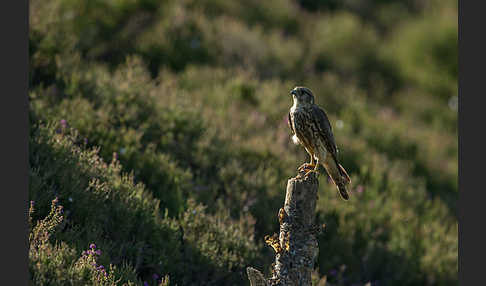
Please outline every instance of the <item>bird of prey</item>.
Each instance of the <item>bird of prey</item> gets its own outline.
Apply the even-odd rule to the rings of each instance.
[[[292,141],[296,144],[302,144],[310,157],[310,163],[305,163],[297,169],[300,171],[305,171],[305,177],[312,171],[317,172],[320,163],[322,164],[338,189],[341,196],[344,200],[348,200],[349,196],[346,187],[351,181],[345,169],[339,164],[338,157],[338,150],[334,138],[331,125],[324,110],[315,104],[314,100],[314,96],[311,90],[305,87],[296,87],[289,92],[293,98],[293,104],[288,115],[288,123],[292,133]]]

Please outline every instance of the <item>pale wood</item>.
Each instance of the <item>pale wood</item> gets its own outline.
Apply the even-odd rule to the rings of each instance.
[[[301,174],[294,178],[288,180],[284,207],[280,209],[279,213],[280,231],[278,238],[279,248],[277,245],[275,261],[272,270],[272,277],[265,279],[260,271],[250,267],[246,268],[249,277],[251,286],[276,285],[303,285],[301,286],[311,285],[311,275],[318,252],[317,236],[321,229],[320,227],[314,224],[318,185],[317,173],[312,172],[307,176],[302,178]]]

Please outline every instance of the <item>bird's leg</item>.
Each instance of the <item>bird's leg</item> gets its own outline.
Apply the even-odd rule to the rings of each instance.
[[[305,170],[311,169],[315,167],[315,160],[313,155],[309,152],[308,152],[310,156],[311,160],[310,163],[305,163],[301,165],[298,169],[299,172]]]
[[[305,163],[301,165],[298,169],[299,173],[301,171],[307,170],[310,170],[314,168],[315,167],[315,163],[313,159],[310,163]]]
[[[315,162],[315,163],[312,167],[314,168],[310,169],[306,169],[306,171],[304,175],[304,177],[305,177],[311,173],[312,172],[316,172],[318,174],[319,163],[319,159],[318,158]]]

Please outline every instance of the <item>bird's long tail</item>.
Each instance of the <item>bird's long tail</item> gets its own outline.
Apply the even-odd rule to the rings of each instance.
[[[344,200],[348,200],[349,198],[348,191],[347,193],[346,185],[342,183],[337,183],[339,184],[336,184],[338,188],[339,192],[341,196]]]
[[[351,183],[351,180],[345,169],[344,169],[342,165],[340,165],[336,159],[334,159],[337,169],[339,173],[339,178],[333,178],[333,180],[337,187],[341,196],[344,200],[348,200],[349,199],[349,195],[345,186]]]
[[[351,182],[351,180],[345,169],[344,169],[342,165],[340,165],[336,160],[336,164],[338,167],[339,172],[341,176],[346,182],[346,184],[352,183]]]

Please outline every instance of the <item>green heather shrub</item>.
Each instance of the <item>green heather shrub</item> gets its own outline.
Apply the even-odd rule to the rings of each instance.
[[[327,64],[339,71],[346,71],[353,72],[357,71],[358,67],[365,58],[370,56],[369,54],[374,52],[377,44],[377,37],[373,29],[364,25],[355,15],[348,13],[341,13],[332,15],[328,17],[323,17],[312,23],[315,27],[309,33],[311,48],[317,55],[316,64],[318,69],[325,69]],[[353,49],[354,45],[359,45],[360,49]]]
[[[145,183],[168,210],[171,215],[178,213],[189,193],[197,196],[200,201],[212,205],[217,202],[231,206],[232,213],[236,214],[243,208],[248,209],[248,204],[261,189],[271,190],[278,193],[278,188],[273,186],[282,184],[274,178],[254,180],[254,175],[264,170],[270,176],[282,172],[264,164],[265,158],[278,159],[265,152],[258,152],[231,147],[229,141],[216,138],[205,130],[196,114],[187,111],[190,107],[171,106],[169,98],[181,96],[180,92],[163,90],[167,100],[155,101],[153,95],[162,92],[156,88],[150,92],[150,85],[146,84],[145,92],[136,95],[122,91],[124,87],[136,89],[138,85],[139,65],[130,63],[126,69],[131,71],[126,76],[120,77],[116,74],[111,82],[102,82],[109,76],[100,69],[92,69],[98,76],[88,76],[79,80],[84,83],[78,86],[92,86],[89,100],[82,97],[83,91],[79,91],[75,85],[66,84],[72,94],[80,94],[61,100],[58,104],[50,103],[43,90],[31,94],[32,104],[44,120],[58,122],[65,120],[68,124],[76,127],[87,139],[89,145],[104,146],[99,153],[106,161],[111,160],[114,154],[124,164],[126,172],[132,172],[136,179]],[[106,118],[107,114],[121,114],[124,118]],[[52,105],[49,112],[41,112],[47,103]],[[260,200],[259,204],[268,205],[268,200]],[[271,201],[275,207],[278,201]],[[285,176],[280,175],[281,180],[285,180]],[[229,192],[233,194],[220,197]],[[247,166],[241,169],[241,163]],[[144,110],[143,115],[137,112]],[[244,174],[243,169],[250,171]],[[200,136],[206,139],[199,140]],[[94,78],[98,79],[93,83]]]
[[[425,6],[430,4],[432,1],[417,1],[395,0],[374,0],[352,1],[347,0],[343,1],[331,0],[296,0],[300,7],[311,12],[338,12],[343,11],[350,12],[361,18],[363,20],[375,25],[381,30],[389,30],[395,27],[400,21],[409,20],[409,16],[414,16],[424,10]]]
[[[127,171],[136,170],[132,174],[139,180],[151,187],[157,197],[163,201],[171,213],[176,212],[183,202],[182,198],[186,183],[191,174],[177,167],[168,155],[162,154],[153,157],[153,152],[172,150],[182,143],[187,149],[177,148],[180,156],[184,156],[193,148],[194,142],[201,134],[202,128],[195,115],[167,108],[165,112],[157,109],[149,93],[148,79],[146,74],[136,66],[131,68],[129,74],[117,74],[111,80],[103,69],[93,69],[93,74],[83,75],[80,85],[73,84],[70,79],[65,85],[72,95],[60,101],[58,106],[54,106],[50,113],[38,113],[45,118],[59,122],[64,119],[68,124],[75,126],[85,136],[89,146],[106,146],[101,151],[102,157],[108,161],[113,156],[119,157],[127,167]],[[43,100],[46,96],[44,91],[40,91],[38,95],[33,95],[33,104],[44,105]],[[87,91],[80,86],[90,86],[92,93],[86,98],[82,97]],[[72,79],[79,71],[69,71]],[[120,114],[115,118],[108,118],[107,114]],[[154,166],[166,166],[162,168],[154,168]],[[106,83],[103,79],[110,79]]]
[[[391,36],[391,40],[386,50],[386,54],[395,61],[400,63],[395,65],[399,68],[404,77],[411,81],[415,82],[425,90],[446,102],[452,96],[457,96],[458,62],[457,1],[448,1],[443,5],[441,13],[428,12],[424,17],[419,20],[402,24],[395,34]]]
[[[188,8],[197,10],[201,9],[204,13],[210,17],[215,17],[223,15],[223,14],[242,21],[251,26],[258,24],[270,29],[275,28],[282,29],[290,33],[295,33],[297,28],[297,5],[292,1],[281,1],[271,0],[263,2],[255,0],[243,1],[206,0],[198,1],[189,0],[185,1]]]
[[[346,12],[338,12],[323,17],[315,17],[314,21],[306,22],[304,34],[309,43],[308,54],[306,58],[308,67],[320,72],[326,72],[338,75],[339,79],[351,85],[355,85],[368,91],[368,95],[377,98],[388,98],[390,94],[403,85],[403,80],[393,64],[380,53],[380,40],[378,30],[368,23],[360,19],[357,15]]]
[[[32,130],[30,148],[30,161],[37,166],[31,169],[30,198],[35,201],[40,215],[48,209],[47,204],[55,195],[64,203],[64,216],[65,226],[55,237],[60,240],[69,242],[69,246],[80,252],[93,241],[103,251],[100,258],[101,263],[110,262],[136,270],[138,277],[147,280],[154,274],[170,274],[171,279],[177,283],[187,284],[191,281],[218,281],[232,284],[244,278],[244,266],[254,262],[259,252],[252,235],[253,227],[252,219],[247,216],[235,222],[227,215],[208,216],[202,207],[193,201],[188,202],[187,210],[180,217],[172,219],[167,216],[167,211],[159,209],[160,201],[154,198],[141,183],[135,185],[131,176],[120,173],[121,166],[115,158],[110,164],[105,163],[97,154],[97,149],[84,149],[83,143],[69,127],[35,125]]]
[[[101,254],[101,250],[97,249],[95,244],[91,244],[88,250],[84,251],[78,259],[75,250],[71,248],[64,242],[59,243],[50,241],[51,236],[55,235],[56,230],[63,227],[63,207],[58,204],[58,199],[56,198],[52,201],[50,213],[43,219],[33,222],[32,219],[35,204],[32,200],[29,210],[29,271],[31,275],[31,282],[36,285],[118,285],[121,279],[115,279],[116,267],[110,264],[108,270],[102,265],[97,265],[97,257]],[[130,282],[123,285],[134,285]]]
[[[334,186],[326,184],[326,192],[319,193],[318,214],[321,219],[326,222],[326,229],[319,242],[319,266],[321,270],[328,269],[328,282],[342,281],[345,285],[379,280],[381,284],[427,284],[454,285],[455,277],[444,274],[457,272],[457,241],[446,239],[456,237],[458,232],[457,223],[454,218],[450,217],[441,221],[436,220],[436,216],[445,217],[449,210],[447,205],[439,199],[429,199],[422,182],[411,179],[412,175],[402,163],[391,164],[380,158],[376,158],[371,170],[361,169],[363,179],[355,178],[352,193],[356,199],[350,204],[343,206],[340,200],[332,193]],[[331,271],[339,269],[342,265],[346,265],[341,277],[329,277]],[[335,248],[341,249],[339,254],[333,255]],[[443,235],[444,239],[438,239],[439,234]],[[444,256],[438,255],[439,252],[448,254]],[[375,212],[379,214],[368,215]]]
[[[32,0],[30,4],[29,58],[30,139],[29,144],[29,199],[36,204],[31,214],[29,266],[33,285],[158,285],[191,285],[248,285],[245,268],[251,265],[269,274],[274,252],[264,245],[264,236],[278,230],[277,212],[284,200],[286,183],[300,165],[309,159],[303,147],[292,144],[286,116],[292,103],[289,91],[296,85],[306,85],[314,91],[317,103],[327,111],[339,150],[339,159],[352,178],[350,202],[343,202],[325,172],[321,173],[316,219],[327,227],[319,237],[319,253],[313,280],[325,285],[457,285],[457,158],[457,1],[286,1],[151,1],[128,1]],[[105,273],[90,264],[103,265]]]

